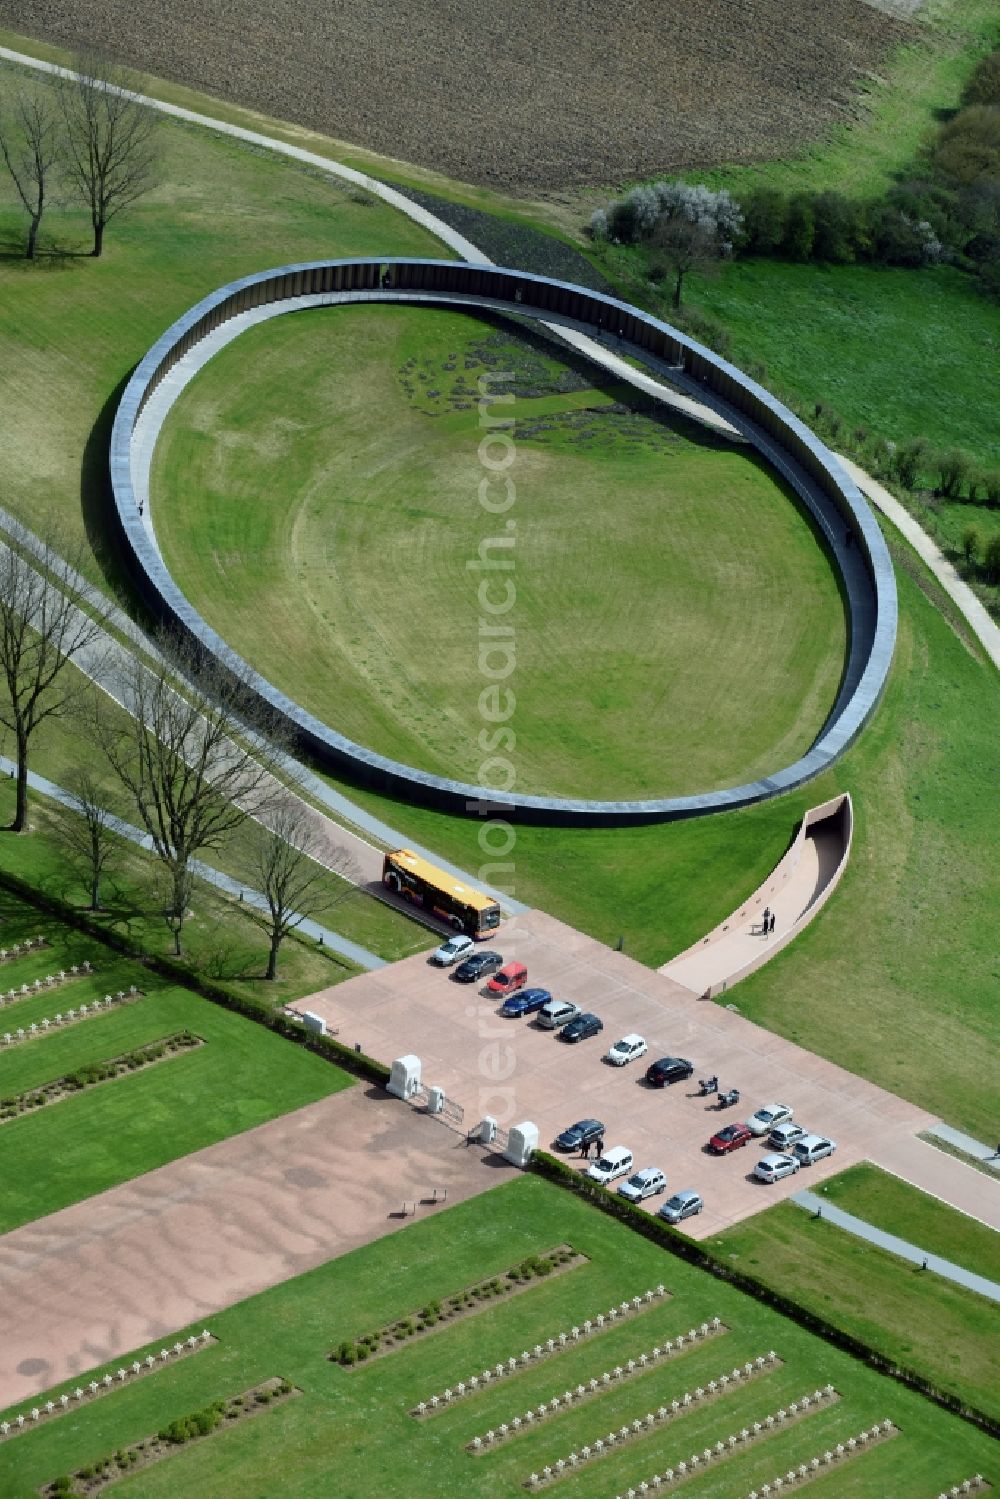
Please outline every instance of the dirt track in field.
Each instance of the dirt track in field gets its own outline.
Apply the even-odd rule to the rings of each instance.
[[[372,0],[365,4],[308,0],[130,0],[0,0],[0,25],[73,48],[87,44],[132,66],[459,179],[513,192],[553,191],[586,184],[613,185],[664,170],[774,158],[804,145],[857,112],[858,83],[878,70],[888,51],[911,34],[906,24],[858,0],[625,0],[615,4],[578,0],[542,5],[530,0]]]

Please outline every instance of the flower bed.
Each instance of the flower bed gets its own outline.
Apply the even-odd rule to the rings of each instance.
[[[474,1313],[498,1299],[504,1299],[530,1288],[537,1279],[571,1270],[587,1262],[587,1257],[566,1244],[561,1244],[541,1255],[531,1255],[506,1271],[455,1293],[443,1301],[432,1300],[418,1311],[356,1339],[343,1342],[328,1357],[348,1369],[372,1357],[381,1356],[438,1327]]]
[[[236,1396],[216,1401],[184,1418],[173,1420],[156,1434],[134,1444],[116,1450],[113,1454],[52,1481],[37,1491],[44,1496],[90,1496],[129,1473],[169,1456],[186,1443],[202,1439],[221,1427],[261,1414],[272,1405],[300,1393],[288,1380],[274,1377]]]
[[[85,1065],[73,1072],[19,1094],[0,1099],[0,1123],[8,1122],[49,1104],[171,1057],[183,1051],[200,1047],[205,1041],[188,1029],[144,1044],[128,1054]]]

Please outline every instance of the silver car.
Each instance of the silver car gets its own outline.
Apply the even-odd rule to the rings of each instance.
[[[431,962],[438,966],[450,966],[462,959],[469,956],[474,947],[473,940],[466,935],[457,934],[448,939],[431,954]]]
[[[695,1216],[701,1213],[704,1205],[701,1196],[692,1190],[683,1190],[676,1193],[663,1204],[659,1210],[658,1216],[672,1224],[676,1224],[690,1217]]]
[[[754,1168],[753,1175],[759,1180],[770,1183],[774,1182],[796,1172],[800,1169],[800,1162],[793,1155],[781,1153],[772,1153],[762,1158]]]
[[[787,1153],[794,1144],[805,1136],[806,1130],[801,1126],[793,1122],[786,1122],[773,1129],[768,1137],[767,1143],[777,1152]]]
[[[665,1173],[658,1168],[641,1168],[618,1187],[618,1194],[630,1201],[638,1202],[666,1190],[667,1180]]]

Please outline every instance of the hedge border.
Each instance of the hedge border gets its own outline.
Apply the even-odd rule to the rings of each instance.
[[[390,1077],[390,1068],[364,1053],[356,1051],[327,1035],[322,1035],[259,1002],[234,993],[221,984],[204,979],[184,964],[164,955],[151,955],[120,934],[104,928],[87,913],[3,870],[0,874],[0,886],[37,909],[146,968],[166,980],[191,990],[210,1002],[238,1014],[341,1067],[343,1071],[384,1088]]]
[[[735,1270],[702,1244],[688,1238],[662,1220],[582,1176],[548,1153],[535,1151],[528,1170],[588,1201],[592,1205],[674,1256],[701,1269],[747,1295],[878,1372],[917,1392],[949,1413],[956,1415],[994,1438],[1000,1438],[1000,1421],[939,1387],[924,1375],[895,1362],[870,1344],[827,1321],[785,1293],[777,1291],[744,1270]]]

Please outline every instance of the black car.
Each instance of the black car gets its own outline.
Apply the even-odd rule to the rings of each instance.
[[[488,950],[475,953],[460,963],[453,971],[452,976],[456,982],[473,983],[503,966],[503,956],[495,951]]]
[[[605,1135],[605,1125],[600,1121],[592,1118],[579,1121],[562,1132],[554,1141],[555,1148],[564,1152],[570,1152],[591,1144]]]
[[[693,1074],[694,1068],[693,1063],[684,1058],[672,1057],[663,1057],[651,1064],[645,1073],[646,1082],[652,1087],[663,1087],[672,1083],[690,1078]]]
[[[561,1041],[572,1042],[577,1042],[595,1035],[603,1030],[603,1023],[596,1014],[585,1012],[572,1020],[558,1032]]]

